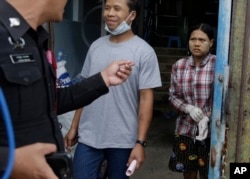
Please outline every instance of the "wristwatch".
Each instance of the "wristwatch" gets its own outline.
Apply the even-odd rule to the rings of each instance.
[[[139,140],[138,140],[135,142],[143,146],[144,147],[148,146],[147,145],[147,141]]]

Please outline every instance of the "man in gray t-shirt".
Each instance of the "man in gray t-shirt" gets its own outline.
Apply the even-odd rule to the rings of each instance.
[[[137,161],[136,167],[138,170],[145,158],[145,153],[144,148],[146,141],[148,130],[151,122],[153,107],[153,88],[160,87],[161,83],[158,61],[154,49],[142,39],[134,34],[130,27],[130,25],[136,16],[136,11],[127,5],[127,0],[107,0],[104,9],[104,19],[106,23],[105,29],[111,34],[100,38],[93,42],[87,54],[81,75],[86,78],[102,70],[115,59],[125,59],[133,61],[135,64],[133,67],[131,75],[124,84],[111,88],[109,93],[101,97],[82,109],[77,110],[74,117],[71,128],[65,138],[67,147],[75,143],[72,141],[78,134],[78,146],[77,144],[74,160],[74,177],[84,179],[96,179],[98,174],[99,168],[103,159],[107,159],[108,171],[108,179],[122,179],[128,178],[125,174],[127,167],[133,160]]]

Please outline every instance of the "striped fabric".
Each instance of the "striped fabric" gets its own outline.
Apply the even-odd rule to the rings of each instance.
[[[195,66],[192,56],[186,57],[179,60],[172,66],[171,78],[171,82],[169,92],[169,99],[171,103],[180,113],[179,117],[177,118],[176,125],[176,133],[182,135],[183,135],[195,138],[197,131],[197,126],[196,122],[191,119],[190,116],[184,113],[184,109],[186,104],[190,104],[198,107],[203,110],[204,115],[210,117],[211,113],[213,93],[214,75],[214,68],[216,60],[216,55],[208,54],[203,60],[199,66]]]

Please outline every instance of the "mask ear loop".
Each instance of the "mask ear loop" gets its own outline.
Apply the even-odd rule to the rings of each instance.
[[[134,12],[135,14],[135,11],[131,11],[129,15],[126,19],[125,21],[127,24],[127,21]],[[131,25],[133,21],[133,19],[130,24]]]

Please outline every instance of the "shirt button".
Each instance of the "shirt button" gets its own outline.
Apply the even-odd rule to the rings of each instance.
[[[29,78],[25,77],[23,78],[24,82],[28,83],[30,81]]]

